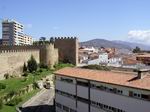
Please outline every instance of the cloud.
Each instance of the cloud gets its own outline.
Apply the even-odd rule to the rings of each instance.
[[[128,32],[128,36],[129,40],[136,42],[145,43],[147,44],[150,43],[150,30],[132,30]]]

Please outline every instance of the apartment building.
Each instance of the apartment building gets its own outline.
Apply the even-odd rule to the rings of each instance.
[[[2,23],[2,44],[5,45],[27,45],[25,44],[29,45],[27,44],[31,45],[32,43],[32,39],[30,36],[30,39],[25,39],[28,37],[26,36],[28,35],[24,34],[23,29],[23,25],[16,21],[12,20],[4,20]]]
[[[78,68],[67,68],[69,67],[61,69],[55,72],[55,104],[56,112],[149,112],[150,110],[150,77],[148,73],[147,74],[148,69],[142,69],[138,71],[138,73],[115,72],[109,71],[101,71],[93,70]]]

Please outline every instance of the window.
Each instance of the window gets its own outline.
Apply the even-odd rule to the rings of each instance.
[[[61,95],[66,96],[71,98],[75,98],[75,96],[71,94],[58,90],[56,90],[56,94],[57,93]]]
[[[76,110],[72,109],[70,109],[70,112],[78,112]]]
[[[80,85],[88,87],[89,86],[88,82],[78,81],[77,80],[77,85]]]
[[[104,110],[111,112],[124,112],[126,111],[113,107],[103,104],[99,103],[100,102],[91,101],[91,105]]]
[[[62,107],[62,105],[61,104],[56,102],[56,106],[61,109]]]
[[[150,95],[141,94],[141,98],[143,99],[150,100]]]
[[[61,77],[61,81],[68,82],[69,83],[73,83],[73,80],[68,78],[65,78]]]
[[[84,98],[78,97],[77,96],[77,100],[88,104],[89,102],[89,100]]]
[[[69,108],[65,106],[63,106],[63,110],[66,112],[69,112]]]

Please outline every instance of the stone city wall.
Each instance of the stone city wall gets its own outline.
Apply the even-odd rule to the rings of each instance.
[[[40,58],[39,54],[39,50],[34,49],[32,50],[0,50],[0,79],[2,79],[4,75],[4,74],[8,73],[12,75],[17,75],[21,73],[22,71],[23,65],[25,61],[25,63],[30,59],[31,55],[33,55],[37,62],[38,64],[39,62],[39,58]]]

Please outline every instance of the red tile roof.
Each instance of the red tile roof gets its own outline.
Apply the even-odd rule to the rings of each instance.
[[[107,83],[118,85],[130,87],[142,89],[150,90],[150,76],[148,75],[145,77],[141,79],[137,79],[133,80],[132,79],[136,78],[136,73],[126,73],[122,72],[106,71],[92,70],[88,69],[78,68],[73,68],[68,67],[61,69],[55,72],[55,74],[66,76],[79,78],[91,80],[98,81],[102,82]]]

